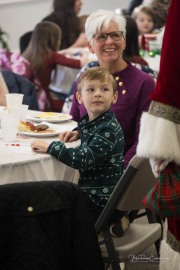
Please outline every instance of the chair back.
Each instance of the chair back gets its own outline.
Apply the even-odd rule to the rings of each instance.
[[[150,164],[148,159],[142,158],[135,155],[130,161],[128,166],[124,172],[115,188],[108,201],[96,224],[96,229],[98,233],[104,224],[106,223],[115,208],[122,211],[139,210],[144,208],[143,203],[142,205],[142,200],[145,196],[149,190],[157,181],[153,174],[151,170]]]
[[[2,73],[2,75],[5,81],[9,91],[9,93],[17,93],[24,94],[23,100],[23,104],[29,105],[29,110],[38,110],[39,112],[39,107],[36,94],[36,90],[34,84],[30,81],[24,77],[13,72],[9,70],[3,70]]]
[[[126,180],[126,172],[124,176],[124,181],[126,182],[127,181],[125,188],[125,192],[124,196],[122,196],[121,200],[119,200],[116,206],[117,209],[127,211],[130,209],[134,210],[138,210],[144,208],[144,205],[142,204],[142,200],[150,189],[157,183],[157,178],[153,175],[151,167],[149,161],[149,159],[139,158],[141,157],[134,156],[130,162],[128,170],[131,170],[133,173],[133,177],[128,178],[128,174]]]
[[[104,268],[99,245],[98,244],[96,232],[84,197],[83,191],[76,185],[67,181],[39,181],[37,182],[29,182],[0,185],[0,228],[1,232],[0,237],[0,269],[8,269],[15,270],[19,269],[34,270],[50,270],[71,269],[76,270],[80,269],[85,270],[103,270]]]

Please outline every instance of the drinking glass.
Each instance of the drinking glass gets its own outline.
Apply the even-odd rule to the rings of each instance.
[[[13,106],[17,106],[22,104],[24,94],[23,96],[23,94],[13,93],[8,93],[10,94],[6,94],[6,103],[8,111],[9,113],[10,111],[10,107]]]
[[[29,106],[27,105],[21,104],[23,105],[15,106],[14,105],[10,107],[10,114],[18,117],[19,119],[19,120],[23,121],[27,121],[26,120],[28,109]]]
[[[5,115],[1,118],[1,122],[2,136],[5,141],[14,141],[16,140],[16,136],[18,131],[19,118],[15,116],[8,114],[10,115]]]

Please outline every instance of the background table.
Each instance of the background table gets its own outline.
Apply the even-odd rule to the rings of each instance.
[[[59,65],[57,65],[56,70],[52,72],[51,81],[51,82],[48,88],[55,92],[61,94],[68,96],[70,93],[71,88],[77,74],[79,73],[80,69],[77,69],[65,66]],[[67,49],[60,51],[59,52],[71,58],[79,59],[79,54],[84,53],[84,51],[87,55],[87,61],[89,62],[98,60],[95,54],[90,53],[88,48],[70,48],[68,49]]]

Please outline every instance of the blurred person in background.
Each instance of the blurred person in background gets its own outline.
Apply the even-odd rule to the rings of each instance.
[[[143,1],[142,1],[141,5],[137,6],[134,10],[138,9],[144,6],[150,7],[152,9],[156,19],[155,29],[160,29],[165,25],[168,12],[169,7],[171,0],[145,0]],[[131,14],[132,16],[132,13]]]
[[[143,65],[148,66],[148,64],[146,60],[142,57],[140,55],[140,50],[138,40],[138,29],[136,21],[132,17],[127,15],[126,17],[125,15],[126,21],[126,46],[123,52],[123,57],[131,62]]]
[[[54,0],[53,5],[53,9],[52,13],[43,19],[43,21],[50,21],[55,23],[61,28],[62,32],[62,37],[61,41],[60,50],[65,49],[71,47],[83,47],[87,45],[87,40],[85,34],[80,30],[79,19],[78,15],[81,9],[83,3],[82,0]]]
[[[134,16],[132,17],[134,18],[136,22],[138,27],[139,33],[143,35],[144,34],[152,33],[153,29],[154,30],[156,23],[156,19],[152,9],[150,7],[142,6],[144,7],[137,8],[137,10],[133,12]]]
[[[82,0],[54,0],[53,3],[53,10],[49,15],[45,17],[42,21],[49,21],[57,24],[62,31],[62,37],[60,47],[57,49],[61,50],[66,49],[70,47],[83,47],[87,45],[87,40],[85,34],[80,30],[79,19],[78,15],[81,9],[82,5]],[[20,45],[20,52],[23,53],[27,47],[30,41],[32,35],[32,31],[29,31],[21,36],[19,41]]]
[[[23,53],[23,57],[29,61],[34,77],[34,81],[37,85],[38,89],[37,93],[39,102],[41,106],[41,110],[46,110],[61,111],[64,101],[59,100],[57,96],[53,98],[53,96],[49,89],[49,83],[50,85],[52,71],[55,69],[58,64],[64,66],[75,68],[80,68],[87,64],[87,52],[79,56],[79,59],[69,58],[57,52],[61,43],[61,32],[60,27],[56,24],[52,22],[47,21],[43,21],[36,25],[34,30],[29,44],[27,48]]]
[[[155,28],[158,29],[160,29],[165,26],[166,22],[166,20],[168,13],[169,7],[171,0],[153,0],[150,5],[150,8],[153,10],[156,20]]]
[[[87,19],[89,15],[83,15],[79,17],[79,22],[80,32],[85,33],[85,24]]]
[[[154,29],[155,31],[156,20],[155,15],[153,11],[150,7],[144,6],[143,6],[135,9],[132,15],[135,20],[136,21],[139,33],[139,38],[138,36],[139,42],[140,49],[141,48],[145,49],[145,47],[146,47],[144,43],[145,41],[143,37],[144,37],[144,35],[153,33]]]
[[[129,4],[127,9],[123,9],[122,11],[124,15],[131,15],[134,9],[138,6],[142,4],[143,0],[131,0]]]
[[[157,72],[156,72],[150,68],[149,67],[147,62],[140,54],[140,49],[138,41],[138,30],[136,22],[132,17],[127,15],[126,17],[125,15],[126,21],[126,46],[123,53],[123,58],[131,62],[138,68],[152,76],[156,81],[157,76]]]

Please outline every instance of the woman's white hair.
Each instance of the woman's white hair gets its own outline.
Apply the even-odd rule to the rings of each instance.
[[[122,16],[115,14],[115,12],[106,10],[99,9],[99,10],[94,11],[87,19],[85,25],[85,30],[86,36],[89,42],[92,40],[93,35],[100,32],[102,28],[108,29],[109,26],[111,22],[112,22],[116,23],[119,29],[119,31],[122,31],[125,38],[126,34],[126,19]]]

